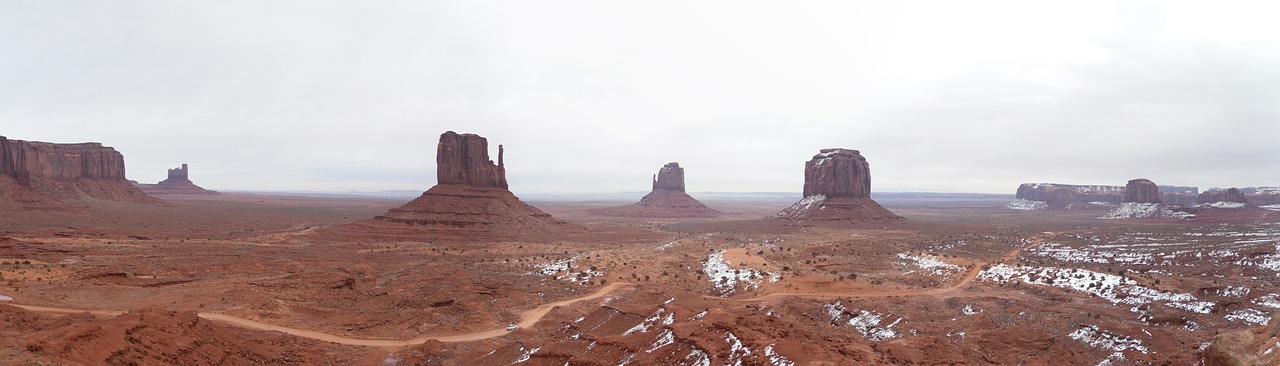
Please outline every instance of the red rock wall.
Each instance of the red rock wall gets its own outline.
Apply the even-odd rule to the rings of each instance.
[[[870,198],[870,180],[869,165],[859,151],[839,148],[824,149],[805,164],[805,174],[804,197],[820,194],[830,197]]]
[[[1161,197],[1161,193],[1157,185],[1148,179],[1133,179],[1126,184],[1125,193],[1125,198],[1124,202],[1151,203],[1162,203]]]
[[[125,180],[125,172],[123,155],[114,149],[97,143],[60,144],[17,140],[11,140],[0,136],[0,174],[11,176],[21,183],[29,185],[32,178],[43,178],[70,181],[82,178],[116,180]]]
[[[496,165],[489,159],[486,138],[473,134],[458,134],[452,131],[447,131],[440,136],[437,152],[437,183],[445,185],[462,185],[476,187],[490,187],[507,189],[508,185],[502,160],[503,149],[500,144],[498,161]]]
[[[671,191],[685,192],[684,170],[676,161],[663,166],[655,177],[653,183],[652,191],[666,190]]]

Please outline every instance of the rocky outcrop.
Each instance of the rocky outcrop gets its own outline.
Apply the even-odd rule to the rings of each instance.
[[[859,151],[840,148],[822,150],[805,164],[804,198],[792,206],[776,214],[774,218],[808,221],[860,222],[888,220],[900,220],[901,218],[881,206],[870,198],[871,181],[868,163]]]
[[[103,200],[142,203],[154,203],[159,201],[136,189],[125,177],[125,168],[123,155],[111,147],[106,147],[99,143],[83,143],[63,144],[17,140],[13,140],[0,136],[0,205],[28,209],[58,209],[66,205],[76,206],[94,200]]]
[[[666,190],[667,191],[685,192],[684,169],[678,165],[678,161],[665,164],[654,177],[653,182],[652,191]]]
[[[179,168],[169,169],[167,178],[156,184],[141,184],[137,185],[145,192],[154,195],[205,195],[218,194],[218,192],[205,189],[193,183],[189,178],[189,168],[188,164],[183,163]]]
[[[1247,203],[1248,201],[1244,193],[1240,189],[1234,188],[1230,188],[1225,190],[1212,191],[1207,191],[1200,194],[1197,199],[1197,203],[1211,203],[1222,202]]]
[[[606,216],[635,217],[713,217],[721,215],[719,211],[712,209],[685,193],[684,169],[676,162],[671,162],[662,167],[653,179],[651,192],[642,198],[638,203],[627,206],[607,208],[592,211],[593,213]]]
[[[503,161],[503,146],[499,144],[497,165],[489,159],[487,141],[484,137],[473,134],[458,134],[452,131],[441,134],[437,149],[437,183],[447,185],[460,185],[476,187],[508,188]]]
[[[1253,366],[1276,365],[1280,364],[1280,352],[1275,352],[1274,346],[1280,341],[1280,314],[1273,314],[1272,319],[1268,325],[1242,330],[1235,332],[1216,335],[1213,340],[1201,355],[1204,366]]]
[[[1149,180],[1140,178],[1128,181],[1125,187],[1125,197],[1124,202],[1147,203],[1162,203],[1160,190],[1156,184]]]
[[[412,201],[373,218],[332,228],[318,233],[318,237],[358,240],[362,239],[425,242],[488,242],[544,240],[582,231],[581,227],[556,220],[546,213],[521,201],[508,190],[500,144],[498,163],[488,160],[487,139],[473,134],[460,134],[450,131],[442,134],[437,147],[437,184]]]

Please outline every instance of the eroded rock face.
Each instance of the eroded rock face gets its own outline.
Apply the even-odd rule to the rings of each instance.
[[[881,206],[870,198],[870,178],[869,165],[859,151],[840,148],[822,150],[805,164],[804,198],[792,206],[773,216],[781,219],[856,222],[883,220],[897,220],[901,218]]]
[[[188,177],[189,168],[187,164],[183,163],[179,168],[169,169],[167,172],[167,178],[163,181],[159,183],[191,183]]]
[[[437,184],[460,185],[480,187],[508,188],[503,161],[503,147],[499,144],[498,161],[496,165],[488,156],[487,139],[474,134],[458,134],[452,131],[447,131],[440,136],[437,151]]]
[[[500,144],[497,164],[488,159],[487,139],[473,134],[458,134],[449,130],[441,135],[437,149],[437,184],[416,199],[373,218],[332,228],[320,233],[320,237],[340,238],[345,240],[364,239],[428,242],[486,242],[543,240],[560,235],[570,235],[584,230],[580,227],[559,221],[542,211],[523,202],[508,190]]]
[[[829,197],[839,197],[870,198],[870,180],[869,165],[859,151],[840,148],[822,149],[822,150],[805,164],[805,183],[803,193],[805,197],[819,194]]]
[[[637,203],[632,205],[594,210],[598,214],[608,216],[635,217],[712,217],[721,215],[722,213],[706,206],[701,202],[685,193],[684,170],[677,162],[672,162],[663,166],[654,177],[652,190]]]
[[[1280,314],[1275,314],[1267,325],[1251,328],[1229,333],[1218,334],[1201,355],[1204,366],[1255,366],[1280,364],[1280,352],[1275,352],[1274,346],[1280,338]]]
[[[670,191],[685,192],[684,169],[679,166],[678,161],[665,164],[654,177],[652,191],[666,190]]]
[[[1162,203],[1160,188],[1150,180],[1141,178],[1128,181],[1125,187],[1125,198],[1124,202],[1149,203]]]
[[[1207,191],[1200,194],[1197,199],[1197,203],[1233,202],[1240,203],[1246,203],[1248,200],[1244,193],[1240,189],[1234,188],[1229,188],[1229,189],[1212,192]]]
[[[84,143],[62,144],[8,139],[0,135],[0,178],[0,182],[10,203],[0,205],[42,209],[47,208],[56,209],[61,204],[77,204],[89,198],[124,202],[151,203],[158,201],[135,188],[125,177],[125,169],[123,155],[111,147],[106,147],[99,143]]]

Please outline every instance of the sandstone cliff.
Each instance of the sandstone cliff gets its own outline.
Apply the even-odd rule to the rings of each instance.
[[[1204,366],[1252,366],[1275,365],[1280,364],[1280,352],[1275,352],[1274,346],[1280,341],[1280,314],[1273,314],[1272,319],[1268,325],[1242,330],[1235,332],[1216,335],[1213,340],[1201,355]]]
[[[645,196],[637,203],[632,205],[595,210],[591,211],[596,214],[608,216],[639,217],[713,217],[723,214],[716,210],[712,209],[685,193],[684,169],[676,162],[665,164],[654,177],[651,192]]]
[[[1125,197],[1124,202],[1149,203],[1162,203],[1160,190],[1156,184],[1149,180],[1140,178],[1128,181],[1125,188]]]
[[[543,240],[572,234],[583,231],[581,227],[556,220],[546,213],[521,201],[508,190],[500,144],[497,164],[488,159],[487,139],[473,134],[460,134],[450,131],[442,134],[437,147],[437,184],[412,201],[373,218],[332,228],[319,233],[317,237],[338,238],[349,241],[362,239],[428,242],[489,242]]]
[[[1198,196],[1197,203],[1207,203],[1223,202],[1246,203],[1248,201],[1244,193],[1240,190],[1236,188],[1229,188],[1229,189],[1210,192],[1210,191],[1203,192]]]
[[[96,200],[103,200],[139,203],[155,203],[159,201],[138,190],[126,179],[123,155],[114,149],[97,143],[82,143],[66,144],[13,140],[0,136],[0,206],[27,209],[64,209],[67,205],[76,206]]]
[[[798,220],[857,222],[885,220],[900,220],[901,218],[881,206],[870,198],[870,179],[869,165],[859,151],[840,148],[822,150],[805,163],[804,198],[792,206],[776,214],[775,218]]]

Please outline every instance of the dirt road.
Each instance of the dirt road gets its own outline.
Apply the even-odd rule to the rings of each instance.
[[[241,327],[266,331],[276,331],[296,336],[341,344],[396,349],[424,343],[431,340],[443,342],[469,342],[501,336],[510,333],[505,327],[480,332],[450,335],[425,335],[405,340],[350,338],[316,331],[273,325],[235,316],[217,313],[202,312],[197,315],[204,319],[218,321]],[[521,319],[516,325],[522,328],[532,327],[555,307],[600,298],[623,288],[632,288],[633,284],[622,282],[614,282],[588,295],[545,304],[521,313]],[[96,315],[113,316],[123,314],[123,311],[48,307],[28,305],[9,304],[32,311],[66,314],[76,314],[86,312]]]

